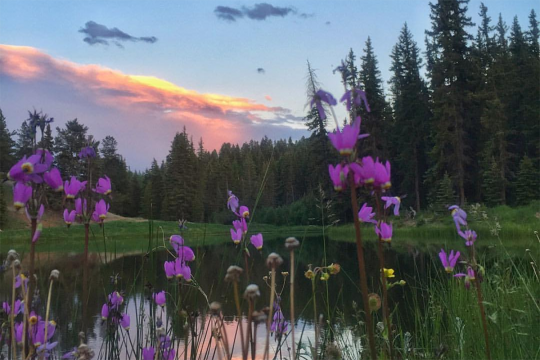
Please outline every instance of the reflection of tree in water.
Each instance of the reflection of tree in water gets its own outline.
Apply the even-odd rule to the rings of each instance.
[[[60,281],[54,288],[51,307],[52,317],[58,323],[57,338],[62,350],[67,350],[78,344],[78,332],[85,331],[89,343],[100,340],[105,334],[101,322],[101,308],[107,297],[115,288],[110,279],[117,278],[117,289],[123,291],[126,301],[133,301],[137,296],[137,304],[143,299],[150,305],[151,292],[165,290],[171,295],[167,297],[167,310],[176,309],[179,294],[182,293],[182,308],[189,314],[205,314],[207,310],[205,297],[194,287],[185,285],[180,289],[176,281],[167,281],[162,264],[170,257],[164,250],[149,256],[144,254],[119,256],[105,264],[103,256],[92,254],[89,264],[87,289],[83,292],[83,255],[42,254],[38,262],[39,287],[42,297],[39,311],[44,312],[44,299],[48,290],[48,276],[53,268],[61,271]],[[193,276],[211,301],[220,301],[225,316],[231,318],[236,313],[231,285],[223,281],[226,270],[232,263],[244,267],[241,251],[232,244],[194,248],[196,259],[191,265]],[[351,325],[355,323],[352,305],[354,301],[361,306],[358,280],[355,243],[332,242],[327,248],[327,263],[340,263],[342,272],[328,281],[329,307],[332,317],[337,316],[333,309],[339,309],[345,322]],[[311,281],[305,278],[303,274],[309,264],[316,266],[324,265],[324,249],[321,237],[312,237],[304,240],[297,252],[297,272],[295,301],[297,318],[311,323],[313,311],[311,304]],[[432,262],[425,261],[427,254],[412,251],[401,253],[389,249],[386,256],[387,267],[395,269],[400,279],[406,274],[405,280],[412,286],[425,275]],[[280,270],[288,271],[288,255],[283,240],[267,241],[261,253],[251,249],[250,282],[259,284],[262,296],[256,307],[265,307],[270,291],[262,279],[269,274],[264,261],[271,250],[281,253],[285,261]],[[370,292],[378,292],[379,280],[379,266],[374,244],[369,242],[365,251]],[[405,310],[405,296],[412,295],[408,287],[395,287],[390,292],[390,307],[398,306]],[[323,283],[317,281],[318,311],[326,315],[326,290]],[[10,282],[9,276],[4,275],[0,292],[0,299],[4,300],[9,296]],[[174,321],[173,328],[176,336],[183,337],[185,332],[180,316],[173,316]],[[282,307],[285,317],[288,318],[289,300],[286,286],[282,300]],[[83,319],[83,293],[88,293],[87,308]],[[400,321],[407,325],[407,311],[400,311]],[[278,287],[283,284],[284,279],[280,274],[277,279]],[[247,284],[244,276],[240,285],[244,288]],[[132,315],[132,327],[136,325],[136,320]]]

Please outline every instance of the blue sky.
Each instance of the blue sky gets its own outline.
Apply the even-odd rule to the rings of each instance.
[[[28,109],[42,109],[56,119],[56,125],[60,126],[67,120],[77,117],[100,139],[108,134],[116,137],[129,164],[135,169],[145,169],[153,157],[160,160],[165,157],[175,132],[185,125],[196,140],[202,136],[209,149],[218,148],[222,141],[241,142],[259,138],[265,134],[272,138],[299,137],[307,134],[301,124],[306,101],[305,88],[306,62],[309,58],[324,88],[339,96],[342,90],[339,78],[331,72],[352,47],[359,58],[367,38],[371,37],[384,81],[389,79],[390,53],[405,20],[419,45],[423,49],[424,31],[430,27],[428,1],[270,1],[274,8],[289,9],[285,16],[270,16],[263,20],[254,20],[248,16],[259,2],[237,1],[11,1],[1,0],[0,5],[0,44],[29,47],[39,52],[39,61],[33,60],[32,66],[43,66],[44,61],[48,64],[46,75],[42,72],[31,78],[16,76],[0,63],[0,106],[7,118],[10,129],[18,128]],[[140,102],[120,103],[127,98],[104,98],[104,88],[111,94],[111,85],[104,86],[94,82],[84,65],[97,65],[102,72],[115,72],[115,82],[123,82],[123,76],[149,76],[164,80],[180,88],[174,90],[167,85],[165,93],[152,94],[152,102],[167,96],[171,92],[197,94],[197,111],[184,111],[172,101],[163,101],[172,110],[156,106],[140,108]],[[82,40],[86,35],[78,31],[89,21],[122,31],[133,37],[157,37],[157,42],[133,41],[121,42],[123,49],[111,43],[90,45]],[[499,11],[508,25],[516,14],[524,31],[528,26],[528,15],[533,7],[538,14],[538,1],[508,1],[486,1],[492,21],[496,23]],[[232,22],[219,19],[214,10],[219,6],[235,9],[245,15]],[[470,1],[469,14],[478,25],[479,1]],[[20,48],[0,49],[0,59],[19,54]],[[154,82],[145,81],[145,105],[150,90],[164,87]],[[207,93],[227,97],[227,106],[209,99]],[[224,115],[218,119],[216,113],[197,112],[216,105]],[[136,139],[144,139],[148,144],[143,153]],[[38,53],[25,52],[25,60],[37,58]],[[64,72],[66,68],[74,69],[67,80]],[[213,127],[215,121],[222,125]],[[113,86],[116,93],[120,87]]]

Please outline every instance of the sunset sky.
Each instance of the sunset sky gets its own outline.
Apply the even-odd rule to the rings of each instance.
[[[360,58],[367,37],[371,36],[385,84],[389,80],[390,52],[406,20],[420,47],[424,48],[424,31],[430,27],[428,1],[273,1],[269,3],[242,1],[224,2],[202,1],[0,1],[0,107],[7,119],[9,130],[16,130],[27,116],[27,110],[40,110],[55,118],[55,128],[76,117],[99,139],[111,134],[118,140],[120,152],[132,169],[144,170],[154,157],[160,161],[167,155],[173,135],[185,126],[196,142],[201,136],[207,149],[218,149],[223,142],[241,143],[252,139],[259,140],[265,135],[274,139],[307,136],[302,120],[306,112],[306,60],[310,61],[325,89],[339,96],[343,90],[339,78],[331,73],[351,47]],[[500,11],[508,25],[516,14],[524,31],[528,29],[528,14],[532,8],[539,13],[538,1],[485,1],[494,24]],[[470,1],[469,14],[477,24],[480,1]]]

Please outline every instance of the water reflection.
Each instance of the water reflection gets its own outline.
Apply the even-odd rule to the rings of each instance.
[[[170,260],[170,255],[165,251],[143,254],[91,254],[86,268],[82,254],[40,254],[37,261],[38,283],[42,299],[45,299],[48,287],[48,275],[53,268],[61,271],[60,282],[55,286],[52,297],[51,316],[58,324],[55,337],[63,354],[79,344],[78,335],[81,330],[86,334],[88,344],[103,358],[106,351],[105,336],[107,329],[101,318],[101,308],[109,293],[116,289],[124,295],[125,311],[132,317],[129,335],[118,338],[122,358],[134,358],[132,344],[148,345],[147,334],[153,329],[137,326],[142,323],[154,323],[167,318],[166,310],[156,307],[151,298],[151,293],[163,290],[167,291],[167,306],[172,323],[165,323],[167,334],[176,339],[176,353],[184,359],[184,351],[193,352],[191,342],[185,350],[186,333],[194,332],[198,334],[200,343],[197,348],[202,358],[212,358],[216,350],[210,332],[210,318],[207,312],[209,302],[220,301],[225,319],[225,329],[230,343],[237,337],[238,323],[234,319],[236,312],[231,285],[223,281],[226,270],[232,264],[243,266],[240,250],[231,244],[195,248],[196,259],[192,267],[193,276],[200,289],[193,285],[178,286],[176,282],[167,281],[163,268],[163,261]],[[326,246],[327,264],[340,263],[342,272],[336,276],[332,276],[326,287],[320,282],[316,291],[318,312],[331,321],[350,326],[357,324],[356,309],[362,307],[358,283],[358,267],[354,243],[332,242],[331,246]],[[313,341],[313,307],[311,282],[302,275],[310,263],[316,266],[324,265],[325,249],[322,237],[304,239],[296,255],[297,270],[295,303],[296,325],[296,338],[306,344]],[[432,263],[427,254],[411,250],[403,252],[388,250],[386,254],[386,267],[396,269],[397,280],[404,279],[411,285],[429,273]],[[285,261],[280,270],[288,271],[288,254],[281,240],[267,242],[261,253],[253,251],[250,260],[250,281],[259,285],[262,294],[256,305],[258,309],[268,305],[269,289],[263,278],[269,274],[264,262],[268,253],[275,251],[283,255]],[[368,244],[366,251],[366,266],[368,273],[368,283],[372,292],[378,292],[379,282],[379,264],[374,247]],[[395,287],[390,292],[390,308],[407,306],[405,300],[410,294],[407,287]],[[285,275],[277,274],[278,289],[284,288],[282,308],[287,319],[289,314],[288,283]],[[5,272],[0,283],[0,301],[7,301],[11,295],[11,278]],[[257,330],[257,346],[261,355],[266,336],[264,323]],[[356,347],[361,347],[352,330],[340,335]],[[291,346],[289,338],[284,340],[288,345],[276,348],[278,342],[272,341],[274,351],[288,352]],[[237,356],[242,353],[237,339],[232,352]],[[407,311],[398,311],[401,315],[401,323],[407,325]],[[38,308],[42,314],[46,304],[40,303]],[[242,279],[242,293],[248,280]]]

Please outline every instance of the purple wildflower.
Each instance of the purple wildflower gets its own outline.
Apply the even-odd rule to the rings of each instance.
[[[451,250],[449,257],[443,249],[442,248],[439,254],[442,264],[445,269],[446,273],[452,273],[457,262],[460,256],[460,252],[458,250],[454,255],[454,250]]]
[[[467,213],[457,205],[449,206],[449,210],[451,210],[451,214],[453,218],[456,228],[458,232],[461,230],[460,226],[467,226]]]
[[[358,213],[358,217],[360,222],[368,222],[376,224],[377,222],[373,218],[376,214],[372,212],[373,208],[368,206],[367,207],[367,203],[364,203],[362,207],[359,211]]]
[[[347,180],[349,169],[348,165],[337,164],[335,167],[332,165],[330,163],[328,167],[329,171],[330,177],[333,183],[335,191],[341,191],[346,188]]]
[[[240,229],[236,230],[234,229],[230,229],[231,236],[233,243],[237,245],[238,244],[241,242],[242,238],[242,230]]]
[[[88,158],[92,158],[96,157],[95,149],[91,146],[87,146],[87,147],[82,148],[81,152],[78,154],[80,159]]]
[[[184,239],[179,235],[172,235],[169,239],[171,245],[178,253],[178,248],[184,245]]]
[[[32,195],[32,187],[28,186],[21,182],[17,182],[14,187],[13,192],[13,200],[15,209],[18,210],[26,206],[26,204]]]
[[[252,235],[250,239],[251,243],[257,250],[261,250],[263,246],[263,236],[260,232],[259,234],[253,235]]]
[[[87,200],[85,199],[77,198],[75,201],[75,210],[76,214],[80,216],[84,216],[86,214],[87,210]]]
[[[392,239],[392,224],[386,224],[385,222],[381,222],[380,224],[375,227],[375,231],[378,236],[379,236],[381,241],[390,243]]]
[[[236,230],[241,230],[244,234],[247,233],[248,228],[247,225],[245,218],[240,218],[242,219],[233,221],[233,225]]]
[[[71,224],[75,221],[75,218],[77,214],[75,210],[71,210],[71,212],[68,211],[68,209],[65,209],[63,215],[64,220],[66,224],[68,227],[69,228]]]
[[[157,305],[164,307],[162,306],[164,306],[166,302],[166,298],[165,291],[161,291],[161,292],[153,294],[153,298]]]
[[[477,235],[475,231],[473,230],[467,230],[464,232],[463,233],[460,229],[458,232],[458,233],[462,238],[466,240],[466,246],[472,246],[476,240],[477,239]]]
[[[87,181],[82,182],[77,179],[75,178],[77,177],[72,176],[70,180],[70,181],[65,180],[64,187],[64,191],[68,199],[74,199],[80,191],[84,189],[86,187]]]
[[[232,212],[236,214],[236,212],[239,206],[239,200],[237,196],[232,193],[232,191],[228,190],[228,195],[227,206]]]
[[[239,216],[245,218],[249,218],[250,214],[248,207],[244,206],[240,206],[239,212]]]
[[[147,348],[143,348],[142,350],[142,354],[143,360],[154,360],[155,354],[155,350],[153,347],[149,347]]]
[[[367,100],[366,93],[362,90],[357,88],[346,91],[345,93],[340,100],[341,102],[346,101],[346,106],[348,111],[351,111],[352,105],[353,104],[359,106],[363,103],[368,113],[369,111],[370,113],[370,108],[368,103]]]
[[[128,313],[122,315],[122,318],[120,323],[123,328],[127,330],[129,330],[130,324],[130,317]]]
[[[100,178],[97,183],[94,191],[100,194],[107,195],[109,195],[112,191],[111,187],[112,187],[110,178],[106,176],[104,178]]]
[[[470,283],[475,280],[475,273],[472,267],[468,267],[467,272],[467,274],[463,273],[459,273],[454,275],[454,277],[464,277],[465,279],[465,284],[464,284],[467,290],[471,289],[470,288]]]
[[[103,304],[102,308],[101,313],[102,320],[106,320],[109,316],[109,308],[108,304]]]
[[[381,199],[386,202],[384,208],[386,209],[393,205],[394,205],[394,214],[395,216],[399,216],[399,211],[401,203],[401,198],[396,196],[397,197],[386,197],[382,196]]]
[[[124,299],[118,291],[115,291],[109,295],[109,304],[110,304],[112,309],[118,309],[121,304],[123,303]]]
[[[380,188],[386,190],[391,187],[391,183],[390,179],[391,175],[391,167],[389,162],[387,160],[384,165],[377,160],[375,166],[375,178],[374,185],[376,188]]]
[[[164,264],[164,268],[166,276],[168,279],[172,279],[175,275],[175,262],[171,261],[165,261]]]
[[[97,215],[101,223],[106,218],[108,210],[109,210],[109,206],[102,198],[100,201],[96,203],[95,208],[95,212]]]
[[[39,238],[42,232],[43,227],[42,223],[38,223],[32,239],[32,243],[36,243]]]
[[[354,150],[357,141],[359,137],[361,120],[358,116],[356,120],[352,125],[345,125],[340,133],[339,128],[333,133],[329,133],[328,135],[334,147],[340,154],[340,155],[347,156],[351,155]]]
[[[76,359],[77,355],[77,349],[75,346],[71,351],[67,353],[62,356],[62,359]]]
[[[193,251],[190,247],[181,245],[183,246],[179,246],[176,250],[178,255],[178,257],[182,262],[186,261],[189,262],[194,260],[195,259],[195,255]]]
[[[53,168],[49,171],[45,172],[43,176],[44,180],[47,184],[52,189],[57,192],[63,191],[64,188],[63,183],[60,172],[57,168]]]
[[[329,93],[321,89],[315,93],[311,102],[311,108],[315,104],[317,108],[319,113],[319,117],[323,120],[327,118],[323,107],[322,102],[324,102],[334,107],[337,103],[336,99]]]

